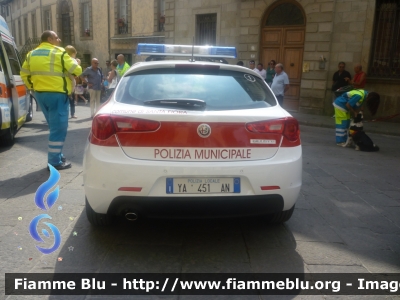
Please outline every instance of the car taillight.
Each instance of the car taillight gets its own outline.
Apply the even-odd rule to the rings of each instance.
[[[278,120],[258,121],[260,122],[248,123],[247,122],[246,127],[250,132],[261,133],[282,133],[284,128],[284,119],[276,119]]]
[[[292,147],[300,145],[300,134],[299,125],[297,120],[291,117],[287,118],[273,120],[261,121],[246,124],[246,128],[251,132],[258,133],[276,133],[281,134],[284,138],[281,145],[283,147]]]
[[[119,116],[113,116],[112,119],[114,123],[116,130],[117,133],[122,132],[139,132],[156,131],[160,126],[160,122],[151,120],[140,119],[136,118],[132,118]]]
[[[105,140],[109,138],[116,133],[115,132],[115,131],[113,123],[110,116],[108,115],[97,115],[94,119],[92,125],[92,134],[97,138],[101,140]]]
[[[300,134],[299,125],[297,120],[293,118],[288,118],[285,122],[285,126],[283,134],[289,141],[294,142],[300,139]]]
[[[115,147],[119,146],[116,136],[116,134],[120,133],[143,132],[149,132],[156,131],[160,127],[160,123],[156,121],[125,117],[102,114],[96,116],[93,120],[92,126],[92,130],[91,134],[89,138],[91,143],[94,144],[104,146],[110,146]]]

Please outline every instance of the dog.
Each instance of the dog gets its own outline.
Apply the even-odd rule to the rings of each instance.
[[[358,116],[351,120],[347,140],[343,147],[350,147],[354,146],[356,151],[374,152],[379,151],[379,146],[375,145],[369,136],[364,132],[363,127],[363,115],[361,111],[356,115]]]

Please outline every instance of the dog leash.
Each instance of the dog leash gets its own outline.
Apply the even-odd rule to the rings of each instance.
[[[366,123],[371,122],[377,122],[386,120],[394,118],[400,115],[400,113],[398,113],[388,116],[386,116],[370,120],[364,120],[362,121]]]

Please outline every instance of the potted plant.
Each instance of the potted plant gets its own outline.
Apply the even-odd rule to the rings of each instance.
[[[124,18],[119,18],[118,21],[118,25],[119,27],[123,27],[125,25],[125,21]]]
[[[88,29],[85,29],[85,36],[90,36],[90,29],[86,28]]]

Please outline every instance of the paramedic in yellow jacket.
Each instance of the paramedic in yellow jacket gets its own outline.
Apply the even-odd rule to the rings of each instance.
[[[71,163],[66,160],[62,153],[63,147],[67,132],[68,121],[69,103],[68,94],[71,93],[72,84],[67,73],[79,76],[82,72],[82,68],[67,54],[63,48],[59,47],[61,41],[55,32],[51,31],[44,31],[41,37],[41,44],[35,49],[28,53],[21,70],[21,76],[27,87],[35,92],[35,97],[44,115],[49,126],[48,159],[48,163],[53,166],[58,170],[66,169],[71,167]]]

